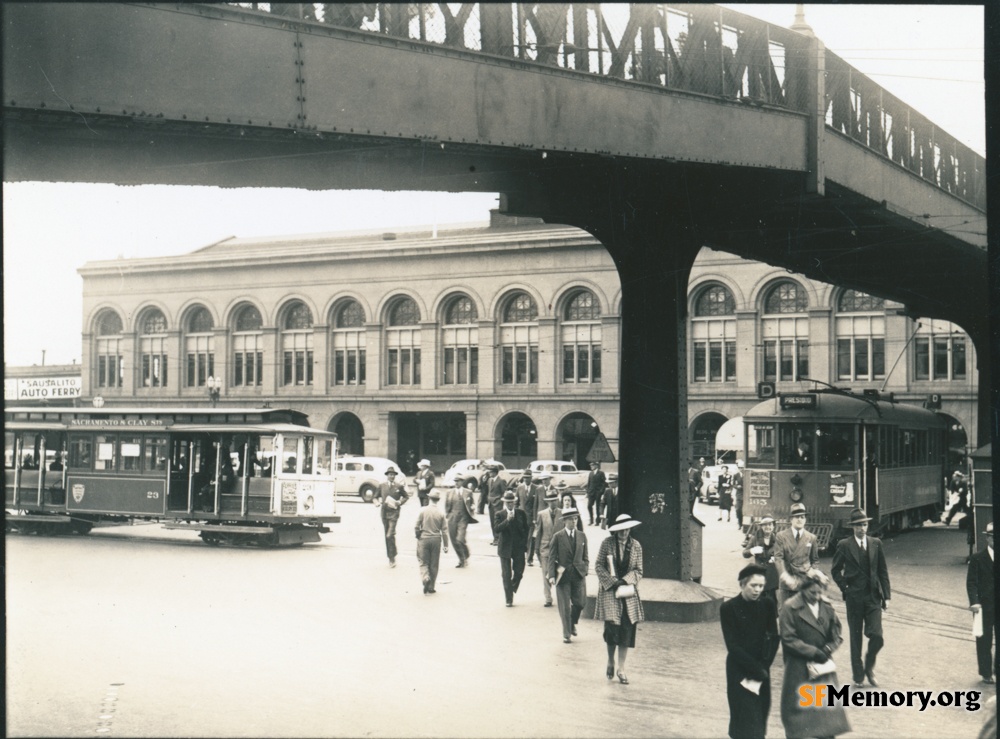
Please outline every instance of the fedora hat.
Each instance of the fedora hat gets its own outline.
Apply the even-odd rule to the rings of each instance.
[[[417,464],[418,467],[430,467],[431,465],[430,461],[426,459],[421,459]]]
[[[397,473],[397,471],[393,468],[388,468],[385,472],[386,475],[394,475],[394,477]]]
[[[614,524],[608,527],[608,532],[614,532],[633,528],[634,527],[640,525],[640,522],[631,518],[628,514],[623,513],[617,517]]]
[[[758,522],[762,525],[768,523],[775,523],[774,517],[770,515],[764,515]]]
[[[575,516],[579,515],[578,509],[571,507],[568,507],[561,509],[561,513],[560,518],[566,518],[571,516]]]
[[[534,479],[541,481],[551,479],[552,475],[547,472],[541,472],[534,475]]]
[[[545,493],[544,497],[544,501],[547,502],[555,501],[559,499],[559,494],[552,490],[550,490]]]
[[[428,492],[427,497],[433,500],[439,500],[441,496],[439,491],[435,488],[433,488]]]
[[[614,472],[608,472],[607,474],[607,478],[606,478],[608,482],[613,482],[618,480],[619,478],[618,473]]]
[[[502,501],[507,502],[512,502],[517,500],[516,494],[511,490],[507,490],[502,497]]]
[[[856,508],[851,511],[849,520],[847,525],[852,526],[873,520],[869,516],[868,518],[861,509]]]
[[[801,503],[793,503],[790,508],[790,517],[793,517],[797,515],[806,515],[807,511],[805,505]]]
[[[988,524],[987,522],[985,529],[984,528],[984,533],[989,534],[993,534],[993,522],[989,522]]]

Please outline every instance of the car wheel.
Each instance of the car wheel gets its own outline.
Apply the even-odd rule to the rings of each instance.
[[[360,488],[359,493],[362,499],[366,502],[372,502],[374,498],[375,492],[375,488],[369,484],[365,484]]]

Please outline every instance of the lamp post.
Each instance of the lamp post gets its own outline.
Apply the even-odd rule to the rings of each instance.
[[[215,407],[219,399],[222,386],[222,378],[220,377],[209,376],[206,381],[206,385],[211,403],[213,408]]]

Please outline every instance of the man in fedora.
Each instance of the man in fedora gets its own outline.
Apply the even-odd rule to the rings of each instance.
[[[493,461],[487,461],[486,465],[487,473],[485,477],[487,494],[486,498],[493,536],[492,546],[498,545],[498,533],[496,529],[496,517],[502,505],[502,498],[506,489],[506,485],[503,479],[499,477],[499,465]]]
[[[498,555],[500,559],[503,583],[507,607],[512,607],[514,595],[517,591],[524,572],[529,526],[526,512],[517,506],[517,495],[512,489],[503,493],[501,506],[495,516],[495,528],[498,539]]]
[[[560,519],[560,511],[558,507],[559,495],[554,489],[549,488],[545,491],[544,502],[547,507],[540,512],[536,518],[532,540],[532,545],[538,554],[543,576],[543,588],[545,603],[545,607],[551,607],[553,602],[550,582],[547,575],[549,557],[551,549],[551,541],[556,532],[562,528],[562,523]]]
[[[970,558],[967,577],[967,589],[972,613],[981,613],[982,635],[976,637],[976,648],[980,675],[984,683],[990,684],[994,683],[993,634],[995,618],[995,601],[994,597],[996,572],[994,550],[993,523],[989,521],[984,530],[987,547]]]
[[[545,471],[534,476],[531,480],[528,492],[528,509],[529,521],[532,525],[532,530],[529,536],[529,541],[527,559],[527,566],[533,566],[538,544],[537,527],[538,516],[548,508],[548,483],[551,479],[551,475]],[[542,558],[538,555],[540,563]],[[543,581],[547,582],[543,575]],[[556,495],[553,490],[552,495]]]
[[[396,470],[390,467],[386,472],[387,482],[380,483],[373,499],[375,506],[380,509],[380,515],[384,529],[387,555],[390,567],[395,567],[397,553],[396,538],[396,529],[400,515],[400,507],[408,500],[408,496],[403,485],[396,482]]]
[[[586,577],[589,567],[589,557],[586,537],[582,531],[577,530],[578,508],[564,507],[560,517],[565,526],[552,537],[546,572],[550,584],[556,587],[558,609],[562,625],[564,643],[571,643],[571,635],[577,635],[577,624],[586,602]]]
[[[446,494],[445,513],[447,519],[449,535],[459,561],[456,567],[461,568],[467,567],[470,554],[470,550],[467,543],[467,528],[470,523],[474,524],[478,522],[473,513],[472,492],[475,482],[475,477],[466,478],[455,477],[455,487]]]
[[[600,463],[597,461],[591,461],[590,466],[591,470],[589,474],[586,486],[586,490],[588,505],[589,525],[593,526],[599,524],[603,512],[601,500],[606,488],[606,475],[600,468]]]
[[[801,503],[793,503],[789,512],[791,526],[776,535],[773,555],[779,578],[778,605],[779,611],[786,600],[794,595],[799,589],[802,579],[818,564],[819,556],[816,536],[805,529],[806,517],[806,506]]]
[[[833,559],[831,576],[839,587],[845,601],[850,635],[850,646],[853,680],[856,687],[861,687],[866,676],[872,687],[878,687],[874,671],[877,656],[884,644],[881,613],[886,607],[891,595],[889,578],[882,542],[878,539],[867,535],[870,518],[860,509],[853,509],[848,522],[854,533],[838,542]],[[863,636],[868,638],[867,652],[862,661],[862,648]]]
[[[421,459],[418,463],[418,471],[415,477],[419,502],[421,507],[427,506],[429,501],[428,494],[435,484],[435,476],[432,470],[430,461],[426,459]]]

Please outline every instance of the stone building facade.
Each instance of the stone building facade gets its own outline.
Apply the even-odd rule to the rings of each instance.
[[[338,431],[344,452],[406,460],[427,457],[439,471],[459,459],[495,457],[515,468],[537,458],[573,459],[581,466],[599,432],[618,453],[620,285],[614,264],[600,242],[578,229],[494,214],[489,225],[453,229],[229,239],[182,256],[91,262],[80,269],[84,285],[82,403],[100,395],[108,405],[287,405],[307,412],[313,425]],[[687,334],[689,436],[693,455],[713,454],[715,429],[756,403],[758,382],[773,381],[779,390],[809,389],[813,380],[857,389],[876,387],[918,405],[937,393],[958,437],[975,438],[976,387],[974,350],[967,336],[949,323],[910,320],[896,305],[704,248],[690,279]]]

